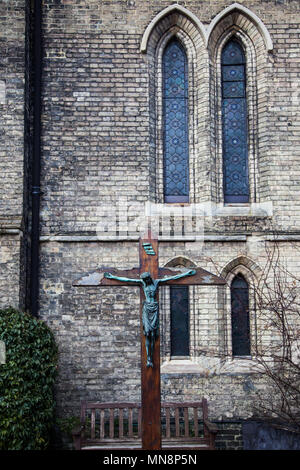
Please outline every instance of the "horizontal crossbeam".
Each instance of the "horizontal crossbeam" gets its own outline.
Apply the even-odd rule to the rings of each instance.
[[[137,279],[140,275],[140,268],[133,268],[129,270],[120,270],[110,267],[105,268],[100,268],[94,272],[88,273],[84,276],[73,282],[73,286],[81,287],[82,286],[86,287],[91,286],[96,286],[100,287],[109,286],[121,286],[128,285],[132,286],[134,285],[130,282],[119,281],[114,279],[106,279],[103,273],[108,272],[117,276],[122,277]],[[227,284],[225,280],[201,268],[197,268],[195,275],[181,279],[168,281],[163,284],[165,285],[222,285]],[[186,269],[159,268],[158,273],[158,279],[162,279],[165,277],[173,276],[187,271]]]

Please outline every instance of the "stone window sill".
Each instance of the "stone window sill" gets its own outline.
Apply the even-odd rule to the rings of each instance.
[[[196,374],[208,376],[215,375],[223,375],[247,374],[256,373],[261,370],[255,358],[248,356],[241,357],[229,357],[225,359],[216,358],[212,357],[208,358],[172,358],[169,360],[162,363],[161,368],[161,374]]]
[[[201,369],[198,364],[193,361],[189,358],[171,358],[171,360],[164,362],[161,366],[161,372],[162,374],[167,373],[172,373],[176,374],[180,373],[184,374],[191,373],[201,373]]]
[[[273,215],[273,205],[272,201],[261,202],[257,203],[216,203],[209,201],[205,202],[197,203],[163,203],[169,207],[192,207],[196,210],[198,215],[213,217],[227,216],[270,217]]]
[[[230,216],[267,217],[271,217],[273,214],[273,209],[272,200],[267,202],[257,203],[239,203],[211,204],[211,216]]]

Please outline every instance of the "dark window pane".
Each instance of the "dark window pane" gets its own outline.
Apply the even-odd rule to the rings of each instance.
[[[235,40],[231,40],[224,48],[222,54],[222,118],[223,140],[223,168],[224,190],[224,202],[249,202],[248,155],[247,116],[246,84],[245,79],[245,60],[244,53],[241,46]]]
[[[170,289],[171,315],[171,356],[189,356],[189,290],[187,286],[171,286]]]
[[[184,50],[178,41],[173,38],[168,44],[164,52],[163,59],[163,97],[164,107],[163,111],[164,131],[164,194],[165,202],[188,202],[189,194],[189,177],[188,154],[188,89],[187,58]]]
[[[232,333],[232,350],[233,356],[250,356],[250,337],[249,314],[249,296],[248,285],[244,278],[240,275],[237,275],[234,279],[231,285],[231,299]]]

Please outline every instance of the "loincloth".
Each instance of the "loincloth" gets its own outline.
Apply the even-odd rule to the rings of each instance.
[[[145,301],[143,302],[142,315],[142,319],[143,325],[144,335],[147,336],[153,331],[155,334],[155,336],[158,336],[159,326],[159,306],[158,302],[155,301],[150,303]]]

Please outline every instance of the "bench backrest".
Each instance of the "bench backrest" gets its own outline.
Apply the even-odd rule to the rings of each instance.
[[[87,439],[95,440],[114,439],[130,440],[141,438],[141,405],[137,403],[106,403],[82,402],[81,409],[81,423],[85,428],[85,435]],[[206,426],[202,426],[203,422],[207,421],[207,402],[204,398],[201,402],[177,403],[161,403],[161,412],[162,438],[171,439],[208,437],[208,433]]]

